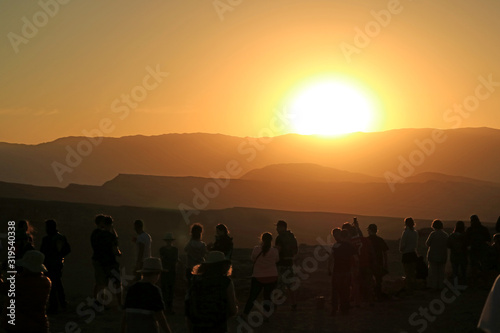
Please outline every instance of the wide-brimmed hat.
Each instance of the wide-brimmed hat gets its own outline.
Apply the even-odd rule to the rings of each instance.
[[[22,259],[17,260],[16,263],[17,266],[20,266],[32,272],[38,273],[38,272],[42,273],[42,272],[46,274],[47,270],[43,263],[45,258],[44,254],[38,251],[34,250],[30,250],[25,253]]]
[[[163,238],[163,240],[175,240],[175,238],[172,233],[169,232],[168,234],[167,232]]]
[[[139,273],[152,273],[159,272],[157,273],[164,271],[162,265],[160,258],[152,257],[148,257],[150,258],[145,258],[143,261],[143,265],[142,269],[137,271]]]
[[[228,262],[230,261],[226,258],[224,253],[220,251],[211,251],[210,253],[209,251],[207,258],[205,262],[207,264],[212,264],[222,262]]]

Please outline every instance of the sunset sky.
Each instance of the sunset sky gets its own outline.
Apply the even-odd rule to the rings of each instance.
[[[82,135],[100,127],[107,118],[107,136],[196,132],[219,133],[241,136],[277,135],[297,131],[292,123],[264,133],[302,90],[324,81],[340,82],[366,96],[371,106],[372,119],[365,131],[428,127],[445,128],[486,126],[500,129],[500,19],[500,4],[499,0],[465,1],[402,0],[398,1],[356,0],[345,1],[331,0],[181,0],[105,1],[57,0],[25,1],[8,0],[0,2],[0,87],[0,142],[41,143],[61,137]],[[465,102],[475,111],[458,113],[446,110]],[[121,98],[133,92],[142,100],[128,104]],[[368,37],[358,37],[359,29],[368,29]]]

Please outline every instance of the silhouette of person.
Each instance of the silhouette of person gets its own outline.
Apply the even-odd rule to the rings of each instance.
[[[473,281],[476,281],[478,279],[480,272],[486,269],[485,265],[488,251],[488,245],[491,240],[491,236],[488,229],[482,225],[477,215],[472,215],[470,218],[470,226],[465,232],[467,243],[470,248],[469,255],[470,253],[470,262],[471,276]]]
[[[227,259],[231,260],[233,249],[233,238],[229,236],[229,231],[224,224],[218,224],[216,227],[216,231],[215,242],[208,245],[209,251],[220,251],[224,253]]]
[[[407,217],[404,221],[405,225],[405,229],[400,240],[399,249],[402,254],[402,260],[405,276],[405,284],[407,291],[411,292],[415,289],[416,285],[416,264],[418,256],[417,253],[418,237],[418,233],[414,230],[415,222],[411,217]]]
[[[91,235],[91,244],[93,251],[92,259],[95,275],[94,297],[96,300],[96,304],[100,305],[97,300],[100,292],[107,287],[110,282],[117,288],[121,286],[119,270],[119,264],[116,259],[116,257],[122,255],[118,248],[118,239],[113,227],[113,219],[109,216],[100,214],[95,217],[96,228]],[[117,293],[117,297],[121,304],[121,293]]]
[[[468,260],[467,257],[467,241],[465,235],[465,225],[463,221],[457,221],[454,230],[448,239],[448,247],[450,250],[450,261],[452,266],[452,270],[453,278],[457,278],[461,284],[466,283],[466,276]]]
[[[431,232],[426,241],[426,245],[428,246],[427,257],[429,268],[428,287],[436,290],[440,290],[444,288],[445,272],[445,267],[448,255],[448,249],[447,245],[448,241],[448,234],[443,229],[443,224],[441,220],[435,219],[432,223],[432,228],[435,230]]]
[[[276,248],[272,247],[272,240],[273,238],[271,233],[266,232],[261,235],[261,244],[254,247],[251,255],[251,259],[254,263],[253,267],[250,291],[249,296],[243,311],[244,315],[248,315],[262,290],[263,294],[264,303],[263,307],[267,314],[270,314],[271,302],[271,297],[272,291],[276,288],[278,277],[278,272],[276,264],[279,260],[279,252]]]
[[[348,314],[349,310],[350,288],[351,284],[352,272],[358,270],[359,258],[357,249],[352,245],[349,231],[337,228],[332,230],[332,234],[336,241],[331,250],[331,265],[332,278],[331,282],[332,290],[332,310],[331,315],[335,316],[339,310],[343,314]]]
[[[278,234],[275,241],[275,247],[278,249],[280,258],[277,264],[278,272],[278,284],[280,289],[286,289],[291,303],[291,307],[292,311],[295,311],[297,307],[296,295],[295,290],[292,290],[292,283],[294,280],[295,273],[293,267],[294,259],[298,252],[298,246],[297,241],[293,233],[287,229],[287,223],[282,220],[277,222],[276,226]]]
[[[17,274],[15,281],[16,286],[15,305],[15,326],[8,323],[9,317],[2,315],[2,326],[7,332],[34,333],[49,333],[49,324],[46,313],[46,305],[48,300],[51,287],[51,280],[42,273],[48,272],[43,263],[45,259],[43,253],[35,250],[26,251],[22,259],[16,261],[16,265],[23,268],[23,271]],[[6,295],[8,287],[5,283],[2,287]],[[3,313],[10,313],[6,306]]]
[[[140,273],[142,278],[131,286],[127,293],[124,304],[124,315],[122,321],[122,333],[148,332],[155,333],[159,333],[159,327],[164,332],[171,332],[164,313],[164,304],[160,288],[156,284],[163,270],[160,258],[149,257],[144,259]]]
[[[359,265],[352,266],[351,289],[351,297],[354,302],[355,306],[359,307],[361,302],[361,276],[362,262],[365,270],[367,265],[366,260],[366,256],[362,261],[361,254],[363,246],[363,242],[358,232],[359,226],[355,228],[354,223],[345,222],[342,226],[342,230],[348,231],[349,235],[349,240],[356,250],[358,255],[359,261]],[[357,225],[357,219],[355,219],[356,223]]]
[[[207,253],[207,249],[206,245],[202,240],[203,227],[200,223],[196,223],[191,226],[190,234],[191,232],[191,238],[186,245],[184,249],[187,255],[186,276],[187,281],[189,286],[191,282],[192,275],[192,271],[195,266],[200,264],[205,261],[205,257]]]
[[[49,299],[49,306],[46,313],[57,313],[59,305],[64,310],[67,306],[64,288],[62,282],[62,273],[64,262],[64,257],[70,253],[71,249],[65,236],[59,233],[57,229],[57,224],[55,220],[50,219],[45,221],[46,235],[42,240],[40,250],[45,256],[44,264],[47,269],[47,273],[46,274],[52,282],[52,286]]]
[[[117,257],[120,257],[122,254],[119,248],[118,243],[118,235],[113,225],[114,223],[112,216],[106,216],[105,219],[104,224],[106,247],[107,248],[106,252],[108,253],[111,251],[110,255],[110,259],[109,263],[105,264],[105,271],[107,279],[108,287],[110,283],[112,284],[114,293],[118,304],[118,308],[120,308],[122,301],[122,295],[121,290],[122,290],[119,261],[117,261]]]
[[[133,240],[136,245],[136,262],[135,271],[139,271],[142,267],[143,259],[151,257],[151,246],[152,240],[150,235],[144,231],[144,222],[141,220],[135,220],[134,225],[134,229],[137,235]],[[140,278],[140,274],[139,276],[136,278]]]
[[[194,333],[217,332],[227,332],[227,322],[228,318],[236,315],[238,311],[233,282],[230,277],[232,271],[231,262],[225,258],[224,253],[219,251],[212,251],[208,253],[206,262],[195,266],[192,271],[193,276],[186,300],[185,305],[189,331]]]
[[[32,234],[33,229],[28,221],[24,220],[20,220],[17,224],[15,236],[16,238],[15,250],[16,248],[15,255],[16,259],[21,259],[27,251],[34,250],[34,242]]]
[[[374,250],[375,257],[375,261],[373,267],[373,274],[375,278],[375,296],[377,300],[381,300],[383,296],[382,291],[382,280],[384,276],[388,273],[388,261],[387,252],[389,249],[384,239],[383,239],[377,235],[378,229],[377,224],[370,224],[367,229],[369,234],[368,239],[370,240]]]
[[[161,274],[161,286],[163,298],[166,306],[165,312],[168,314],[174,314],[173,307],[173,303],[174,293],[176,278],[176,272],[177,264],[179,260],[177,247],[175,247],[171,244],[176,240],[172,233],[167,233],[163,239],[165,242],[165,246],[161,247],[159,251],[161,260],[164,270]]]

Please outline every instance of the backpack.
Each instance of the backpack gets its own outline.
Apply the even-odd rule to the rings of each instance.
[[[204,277],[194,275],[190,287],[188,290],[185,307],[186,307],[186,315],[194,326],[200,328],[212,328],[226,323],[228,310],[227,291],[230,281],[229,277]]]

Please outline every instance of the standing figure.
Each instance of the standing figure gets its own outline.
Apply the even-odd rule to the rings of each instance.
[[[276,223],[278,235],[275,241],[275,246],[279,251],[279,260],[277,264],[278,270],[278,282],[280,289],[286,288],[291,304],[292,311],[296,310],[297,306],[295,290],[292,290],[292,281],[294,281],[295,272],[293,268],[294,259],[298,252],[298,246],[297,241],[293,233],[289,230],[287,230],[287,222],[281,220]]]
[[[64,289],[62,282],[62,274],[64,259],[71,251],[70,246],[65,236],[59,233],[57,229],[57,224],[55,220],[47,220],[45,223],[46,231],[47,235],[43,238],[40,250],[45,256],[44,264],[47,269],[47,277],[49,277],[52,283],[52,287],[49,299],[49,306],[46,313],[57,313],[59,305],[62,309],[66,309],[67,306]]]
[[[389,249],[386,243],[382,238],[377,235],[378,229],[377,224],[370,224],[367,229],[369,234],[368,238],[371,242],[374,250],[375,256],[375,262],[372,269],[375,280],[375,296],[377,300],[381,300],[382,296],[382,280],[385,275],[388,274],[388,267],[387,252]]]
[[[233,249],[233,238],[229,236],[229,231],[224,224],[218,224],[216,227],[216,231],[215,242],[207,246],[210,251],[220,251],[224,253],[226,257],[226,259],[231,260]]]
[[[432,227],[434,231],[430,233],[426,242],[428,248],[427,257],[429,269],[428,283],[428,287],[436,290],[440,290],[444,288],[445,272],[445,267],[448,255],[448,249],[447,245],[448,241],[448,234],[443,229],[443,225],[442,221],[435,219],[432,223]]]
[[[452,234],[449,236],[447,245],[450,250],[450,260],[452,267],[453,278],[457,278],[460,284],[466,284],[466,276],[468,260],[467,259],[467,241],[465,235],[465,225],[463,221],[457,221],[456,225]]]
[[[198,265],[205,261],[205,256],[207,253],[207,249],[206,245],[202,240],[203,227],[200,223],[196,223],[191,226],[191,239],[186,245],[184,249],[187,255],[186,278],[189,286],[191,282],[193,268]]]
[[[156,284],[163,269],[159,258],[154,258],[150,257],[143,260],[142,268],[139,272],[141,275],[141,279],[130,287],[126,296],[124,306],[125,312],[122,321],[122,333],[159,333],[161,328],[162,332],[169,333],[171,332],[164,313],[164,305],[160,289]]]
[[[195,266],[193,269],[193,278],[187,294],[185,305],[185,311],[188,321],[188,327],[190,332],[195,333],[224,333],[228,332],[227,323],[228,318],[235,316],[238,311],[233,282],[230,277],[232,270],[230,261],[226,259],[224,253],[219,251],[213,251],[208,254],[206,262]]]
[[[176,272],[177,264],[179,260],[178,253],[178,249],[172,245],[175,239],[172,233],[167,233],[163,239],[165,242],[165,246],[161,247],[159,251],[160,252],[160,256],[164,270],[161,274],[161,287],[166,308],[165,311],[168,314],[174,314],[173,307],[173,302],[176,278]]]
[[[137,235],[133,240],[136,245],[136,261],[135,270],[136,272],[142,269],[143,260],[147,258],[151,257],[151,245],[152,241],[150,235],[144,231],[144,222],[141,220],[135,220],[134,225],[134,229]],[[136,277],[140,279],[140,274]]]
[[[252,261],[254,262],[251,283],[250,293],[243,312],[247,316],[250,312],[257,298],[263,289],[263,295],[264,303],[263,307],[265,311],[266,320],[271,313],[271,293],[276,288],[278,276],[278,272],[276,264],[279,259],[279,253],[277,249],[272,246],[272,234],[266,232],[261,235],[261,244],[254,247],[251,256]]]
[[[488,229],[482,225],[477,215],[472,215],[470,218],[470,227],[466,231],[466,236],[467,242],[470,247],[470,260],[471,272],[473,280],[477,279],[480,271],[485,270],[485,263],[487,255],[489,243],[491,240],[491,236]]]
[[[399,249],[402,254],[402,260],[405,276],[405,281],[406,289],[411,293],[415,289],[416,285],[416,266],[418,255],[417,256],[418,233],[414,229],[415,224],[414,220],[410,216],[404,220],[405,225],[405,229],[400,240]]]
[[[352,271],[358,269],[359,261],[358,252],[351,242],[351,238],[348,231],[337,228],[332,230],[332,234],[336,241],[336,242],[332,247],[330,265],[332,277],[331,283],[332,289],[332,310],[331,315],[335,316],[340,309],[341,314],[349,314],[350,285],[351,286]]]

